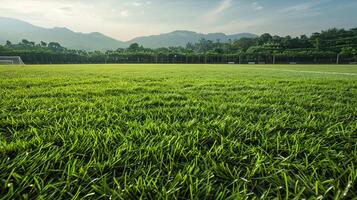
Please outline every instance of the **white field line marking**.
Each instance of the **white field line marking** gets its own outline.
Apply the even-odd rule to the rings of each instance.
[[[259,69],[266,70],[281,71],[290,72],[307,73],[322,74],[339,75],[356,76],[357,76],[357,74],[355,73],[351,73],[335,72],[329,72],[313,71],[303,71],[295,70],[279,69],[266,68],[250,67],[244,67],[242,68],[253,69]]]

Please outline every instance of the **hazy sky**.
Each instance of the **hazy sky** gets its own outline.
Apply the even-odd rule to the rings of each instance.
[[[211,32],[237,33],[244,32],[250,32],[260,34],[266,32],[283,35],[297,35],[319,31],[331,27],[342,27],[346,28],[357,27],[357,0],[0,0],[0,16],[21,19],[39,26],[50,27],[66,27],[78,32],[101,32],[120,40],[127,40],[139,36],[169,32],[175,30],[190,30],[204,33]]]

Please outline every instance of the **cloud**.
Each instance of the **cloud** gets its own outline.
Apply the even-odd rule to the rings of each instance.
[[[279,11],[279,13],[287,14],[291,16],[306,17],[308,16],[313,17],[318,16],[322,13],[321,12],[318,5],[319,5],[322,3],[318,1],[316,2],[308,2],[294,5],[284,8]]]
[[[60,10],[67,12],[71,12],[72,10],[72,8],[68,6],[66,7],[61,7]]]
[[[252,5],[253,9],[257,11],[263,10],[265,8],[262,6],[257,2],[253,2]]]
[[[216,31],[228,32],[234,34],[232,33],[245,32],[254,32],[258,33],[260,29],[260,27],[267,26],[269,26],[272,20],[272,17],[266,17],[266,18],[246,19],[239,19],[220,25],[216,26],[211,28],[210,32]]]
[[[128,17],[129,15],[129,11],[125,10],[124,10],[120,12],[121,16],[124,17]]]
[[[130,4],[135,7],[139,7],[147,5],[151,5],[151,1],[147,1],[141,2],[139,1],[135,1]]]
[[[217,21],[218,16],[231,6],[232,0],[222,0],[218,6],[204,16],[204,20],[207,22],[212,23]]]
[[[132,5],[136,7],[138,7],[142,6],[142,3],[138,2],[133,2]]]
[[[225,10],[230,7],[232,0],[223,0],[219,6],[214,9],[212,13],[216,15],[220,14],[221,13]]]
[[[313,5],[313,3],[309,2],[308,3],[304,3],[291,6],[281,10],[282,13],[297,12],[303,12],[310,11],[312,9]]]

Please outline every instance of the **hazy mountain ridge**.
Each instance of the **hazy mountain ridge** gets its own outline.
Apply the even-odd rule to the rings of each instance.
[[[75,32],[67,28],[61,27],[49,28],[45,28],[39,27],[23,21],[9,18],[0,18],[0,42],[2,44],[8,40],[14,43],[20,42],[23,38],[31,41],[38,42],[42,41],[49,42],[53,41],[58,42],[63,46],[70,49],[100,50],[115,49],[119,47],[125,47],[126,43],[111,38],[99,33],[81,33]]]
[[[129,41],[130,44],[135,42],[140,44],[145,47],[156,48],[162,47],[179,46],[185,46],[188,42],[195,43],[202,39],[210,40],[215,41],[219,40],[222,42],[226,42],[230,40],[236,40],[245,37],[251,38],[253,37],[257,37],[256,35],[249,33],[242,33],[230,35],[227,35],[223,33],[212,33],[206,34],[198,33],[191,31],[182,30],[178,30],[173,32],[157,35],[139,37]]]
[[[3,44],[8,40],[13,43],[17,43],[23,39],[25,39],[39,43],[40,41],[51,42],[58,42],[63,46],[70,49],[97,50],[110,50],[127,47],[133,43],[138,43],[148,48],[154,48],[176,46],[184,46],[189,42],[194,43],[203,38],[209,40],[215,41],[219,40],[223,42],[239,39],[243,37],[256,37],[256,35],[249,33],[243,33],[231,35],[227,35],[223,33],[211,33],[207,34],[197,33],[192,31],[180,30],[168,33],[157,35],[138,37],[126,42],[117,40],[107,36],[99,32],[85,33],[75,32],[65,27],[45,28],[33,25],[24,21],[8,18],[0,17],[0,43]]]

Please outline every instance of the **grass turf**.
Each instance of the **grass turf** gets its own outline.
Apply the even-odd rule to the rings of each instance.
[[[357,196],[357,66],[330,66],[208,65],[55,65],[49,66],[0,67],[0,199],[75,199],[79,198],[102,199],[247,199],[259,198],[266,199],[312,199],[321,198],[351,199]]]

